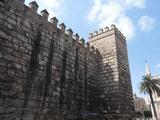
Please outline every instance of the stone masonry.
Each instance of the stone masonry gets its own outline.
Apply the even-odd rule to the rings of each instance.
[[[97,63],[99,67],[98,76],[99,86],[103,92],[101,96],[105,101],[103,106],[106,111],[106,116],[108,117],[112,115],[113,117],[114,118],[119,120],[121,118],[124,120],[130,117],[130,115],[133,115],[133,101],[132,88],[131,84],[129,67],[128,63],[128,59],[126,42],[125,38],[121,32],[114,26],[116,25],[112,25],[110,31],[108,27],[107,26],[104,30],[100,28],[99,32],[95,31],[94,33],[90,33],[90,38],[89,36],[90,44],[97,48],[100,54],[100,55],[97,59]]]
[[[126,41],[122,33],[113,25],[109,28],[101,29],[90,34],[88,43],[87,44],[83,38],[80,38],[78,34],[73,34],[72,29],[66,29],[65,23],[61,23],[57,28],[58,21],[55,16],[48,21],[49,14],[46,9],[42,10],[40,16],[37,12],[39,6],[35,1],[31,2],[29,6],[24,5],[24,0],[0,0],[0,120],[84,120],[104,119],[109,120],[132,120],[133,114],[134,113],[131,82],[128,61]]]

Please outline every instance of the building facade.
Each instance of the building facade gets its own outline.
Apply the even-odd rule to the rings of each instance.
[[[156,93],[153,93],[153,98],[156,110],[157,114],[158,120],[160,119],[160,97],[158,97]],[[151,74],[149,65],[146,63],[146,72],[145,70],[147,76],[148,74],[150,77]],[[160,81],[160,77],[158,75],[154,75],[152,78],[153,80],[157,80]],[[156,118],[155,118],[152,106],[151,104],[152,115],[153,115],[153,120],[156,120]],[[150,104],[152,103],[150,102],[149,100]]]
[[[154,101],[157,114],[158,119],[160,119],[160,97],[157,96],[157,94],[153,94],[153,97]],[[160,81],[160,77],[158,76],[154,76],[154,79],[156,79]],[[153,113],[153,109],[152,112]],[[153,114],[153,115],[154,115],[155,114]]]
[[[146,103],[144,98],[138,97],[137,98],[136,94],[134,94],[134,104],[135,112],[140,112],[142,115],[143,116],[144,111],[146,108]]]
[[[85,39],[80,39],[78,34],[73,35],[73,31],[70,29],[66,29],[64,22],[57,27],[58,20],[54,17],[48,21],[48,14],[47,10],[42,10],[40,16],[37,12],[38,8],[38,4],[34,1],[29,4],[29,7],[24,4],[24,0],[1,0],[0,3],[0,85],[0,108],[1,106],[0,115],[0,119],[7,120],[63,120],[75,120],[90,119],[94,117],[98,119],[103,118],[110,120],[131,120],[133,116],[134,112],[132,89],[130,75],[128,60],[126,40],[122,33],[113,24],[109,30],[109,28],[101,29],[90,34],[88,43],[85,43]]]
[[[159,120],[160,118],[160,97],[157,97],[157,95],[154,95],[154,101],[155,105],[158,118]]]

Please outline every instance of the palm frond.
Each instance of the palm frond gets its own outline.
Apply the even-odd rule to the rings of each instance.
[[[139,88],[140,92],[145,94],[149,94],[151,100],[152,108],[153,106],[154,115],[157,119],[156,107],[155,109],[154,101],[152,96],[153,94],[157,94],[157,96],[160,96],[160,80],[158,79],[156,79],[151,76],[143,76],[142,80],[139,84]]]
[[[142,81],[141,83],[140,81],[139,88],[140,92],[144,94],[148,94],[149,93],[149,89],[147,88],[149,88],[147,84],[147,82]]]
[[[160,79],[154,79],[153,77],[152,81],[158,85],[160,86]]]
[[[143,76],[142,80],[139,84],[139,88],[140,92],[144,94],[148,94],[149,92],[150,90],[151,92],[151,94],[156,93],[158,97],[159,95],[160,97],[160,80],[158,79],[154,79],[150,76]]]

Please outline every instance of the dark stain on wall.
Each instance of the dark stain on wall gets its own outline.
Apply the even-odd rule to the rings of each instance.
[[[85,80],[84,93],[85,98],[84,103],[84,110],[87,110],[87,86],[88,82],[87,77],[88,69],[87,60],[87,56],[88,56],[86,52],[85,55]]]
[[[40,52],[40,47],[41,37],[41,33],[40,26],[42,25],[39,25],[39,28],[38,28],[36,37],[32,48],[32,52],[29,65],[27,76],[26,81],[24,87],[25,85],[24,91],[25,89],[25,94],[24,98],[25,100],[23,104],[24,109],[26,107],[27,107],[29,96],[30,96],[32,92],[32,88],[31,90],[33,84],[35,80],[36,75],[37,77],[37,72],[38,72],[37,70],[39,66],[38,61],[38,56]]]
[[[44,81],[43,94],[43,98],[42,105],[45,106],[46,101],[46,97],[49,93],[48,89],[49,91],[50,80],[51,82],[52,70],[52,66],[54,51],[54,34],[53,37],[51,41],[49,52],[48,61],[47,59],[46,73],[46,80]]]
[[[64,90],[63,92],[66,78],[66,63],[67,57],[67,53],[66,48],[63,52],[63,56],[62,67],[61,72],[60,85],[60,90],[61,88],[60,95],[60,107],[61,109],[63,105],[64,93],[63,95]]]

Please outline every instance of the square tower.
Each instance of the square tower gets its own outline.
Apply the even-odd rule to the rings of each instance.
[[[92,45],[96,48],[98,49],[99,53],[98,62],[97,66],[99,66],[98,79],[100,87],[102,91],[101,98],[103,99],[103,103],[102,108],[105,113],[106,118],[119,120],[121,119],[126,120],[130,120],[132,117],[134,112],[133,99],[131,82],[129,66],[128,60],[127,47],[125,38],[121,32],[117,29],[115,25],[112,25],[110,30],[107,26],[104,31],[104,29],[100,29],[99,32],[95,31],[94,33],[90,33],[89,40],[90,45]]]

